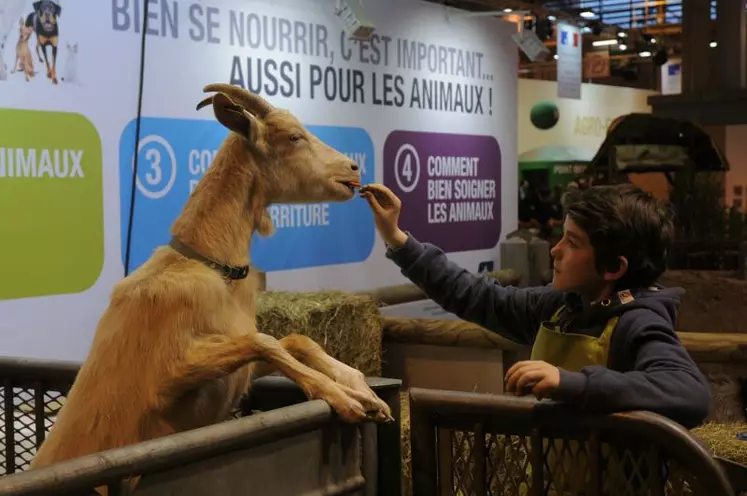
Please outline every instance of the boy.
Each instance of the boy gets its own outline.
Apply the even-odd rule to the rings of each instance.
[[[673,326],[683,289],[653,286],[665,269],[665,256],[674,231],[671,219],[652,196],[631,184],[600,186],[569,191],[566,201],[563,238],[550,251],[555,265],[552,286],[523,288],[503,287],[497,282],[471,273],[449,261],[443,251],[433,245],[420,242],[397,226],[401,203],[391,190],[377,183],[362,187],[360,195],[369,202],[379,234],[387,245],[387,256],[399,266],[403,274],[446,310],[512,340],[532,346],[531,360],[518,362],[506,372],[506,391],[561,401],[599,414],[631,410],[649,410],[665,416],[690,429],[704,422],[711,403],[708,383],[676,336]]]

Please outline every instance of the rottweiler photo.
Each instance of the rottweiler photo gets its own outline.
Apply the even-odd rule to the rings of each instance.
[[[58,48],[59,27],[58,22],[61,12],[61,6],[52,0],[41,0],[33,3],[33,11],[27,17],[25,23],[26,27],[32,28],[37,37],[36,52],[40,62],[45,62],[47,69],[47,77],[51,79],[54,85],[58,83],[56,72],[56,67]],[[52,47],[52,61],[51,66],[47,50],[48,45]],[[43,60],[41,52],[44,56]]]

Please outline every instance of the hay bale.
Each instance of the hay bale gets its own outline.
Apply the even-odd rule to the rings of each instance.
[[[712,402],[707,421],[721,423],[743,422],[747,420],[745,413],[746,406],[743,402],[743,383],[747,377],[743,366],[734,364],[714,363],[698,363],[699,367],[707,379],[711,390]]]
[[[747,422],[737,422],[725,423],[709,422],[699,427],[692,430],[691,433],[699,438],[707,444],[714,455],[741,464],[747,464],[747,442],[737,438],[738,433],[747,431]]]
[[[521,273],[514,269],[509,268],[507,269],[502,269],[485,273],[487,277],[497,279],[499,283],[503,286],[518,286],[521,279]]]
[[[369,296],[333,290],[326,291],[304,292],[269,291],[259,293],[256,308],[258,330],[279,339],[290,334],[300,334],[308,336],[323,347],[331,356],[369,376],[380,376],[382,355],[382,331],[381,316],[376,301]]]
[[[411,448],[410,425],[409,397],[407,392],[400,392],[400,406],[401,410],[400,414],[401,422],[400,428],[401,432],[402,484],[402,496],[412,496],[412,471]]]

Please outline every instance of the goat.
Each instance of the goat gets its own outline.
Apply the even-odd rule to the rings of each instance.
[[[254,232],[267,237],[274,229],[267,208],[272,203],[346,202],[352,199],[361,174],[355,162],[312,135],[289,111],[275,107],[261,97],[236,86],[216,83],[205,86],[204,92],[217,92],[199,103],[197,109],[210,105],[217,120],[230,131],[206,172],[170,229],[171,242],[158,248],[144,264],[114,285],[108,306],[97,325],[92,344],[57,419],[32,462],[34,468],[226,420],[254,378],[279,371],[299,385],[309,399],[325,399],[343,421],[354,423],[366,420],[393,422],[390,409],[368,386],[362,373],[326,354],[322,347],[307,337],[295,333],[279,340],[257,331],[255,308],[258,279],[250,264],[250,242]]]

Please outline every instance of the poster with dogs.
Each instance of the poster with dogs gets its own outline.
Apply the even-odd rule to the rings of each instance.
[[[74,84],[79,83],[76,72],[77,43],[69,41],[75,38],[61,32],[60,23],[62,12],[61,0],[39,0],[31,2],[16,0],[5,0],[0,15],[0,80],[6,81],[22,77],[25,82],[30,82],[36,78],[44,78],[54,85],[64,82]]]
[[[112,2],[80,0],[0,0],[0,211],[0,239],[4,240],[0,253],[0,343],[5,356],[80,360],[85,356],[95,325],[106,305],[111,289],[124,273],[118,253],[119,231],[118,147],[122,130],[131,119],[138,102],[140,40],[111,29]]]
[[[241,86],[292,112],[319,139],[344,153],[359,166],[363,183],[380,182],[392,188],[404,202],[402,225],[422,240],[440,245],[468,270],[500,265],[498,242],[516,224],[516,155],[517,47],[511,38],[516,26],[496,18],[470,17],[443,5],[417,0],[354,1],[361,22],[375,27],[371,39],[355,40],[335,0],[149,0],[4,0],[0,1],[0,223],[0,342],[5,356],[82,360],[114,284],[140,267],[157,247],[168,242],[172,224],[203,175],[228,132],[208,109],[196,110],[206,84],[222,82]],[[358,197],[344,203],[276,204],[267,209],[276,231],[270,236],[252,238],[252,265],[266,272],[269,289],[304,291],[328,288],[356,291],[406,282],[394,264],[387,260],[366,201]]]

